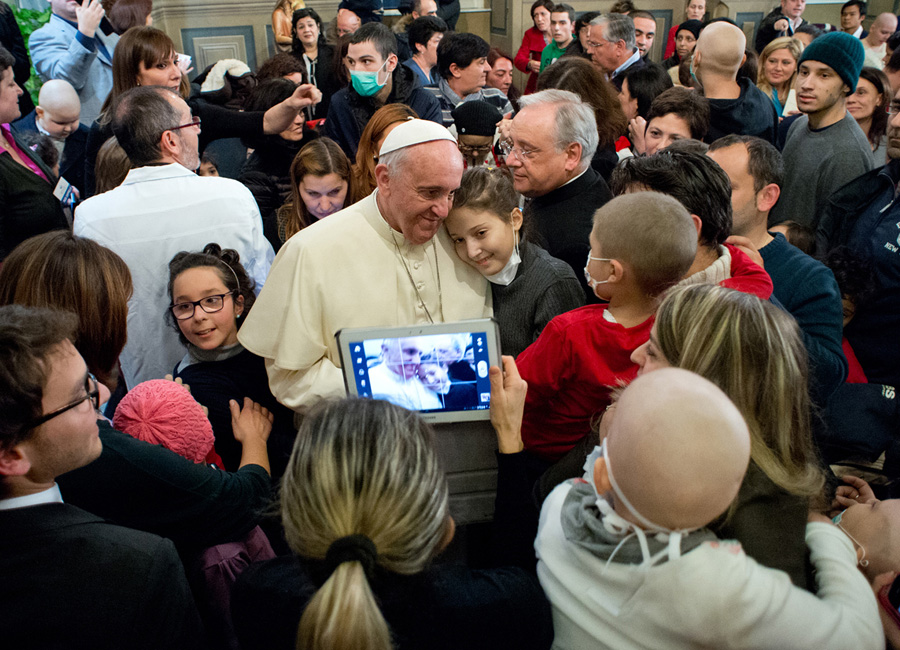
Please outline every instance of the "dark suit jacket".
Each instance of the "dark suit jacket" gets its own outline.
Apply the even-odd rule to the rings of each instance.
[[[647,63],[644,58],[638,58],[635,62],[611,78],[610,81],[620,93],[624,79],[625,73],[630,70],[635,70],[643,68],[647,66]]]
[[[526,203],[525,216],[534,226],[537,233],[537,241],[549,254],[569,264],[582,284],[589,302],[596,302],[596,297],[584,279],[584,269],[590,249],[589,236],[593,226],[593,214],[613,197],[603,177],[590,166],[585,173],[575,180],[542,196],[534,198]]]
[[[0,620],[4,620],[3,645],[8,648],[112,649],[117,648],[175,649],[204,648],[206,644],[200,620],[179,558],[171,541],[146,533],[111,525],[73,505],[55,503],[0,511],[0,571],[3,587],[0,591]]]
[[[80,191],[84,191],[84,176],[86,143],[89,130],[83,125],[79,124],[78,129],[70,134],[65,141],[65,146],[60,161],[60,175]],[[33,133],[39,133],[36,123],[36,111],[31,112],[11,125],[14,136],[24,132]]]

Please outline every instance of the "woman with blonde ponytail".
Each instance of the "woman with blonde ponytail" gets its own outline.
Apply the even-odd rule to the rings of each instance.
[[[455,528],[449,513],[447,482],[434,450],[431,430],[417,414],[379,400],[349,399],[322,403],[305,416],[282,484],[281,511],[286,539],[296,557],[281,558],[247,568],[231,597],[235,627],[243,648],[323,650],[382,650],[420,648],[548,648],[553,638],[549,608],[534,574],[534,554],[530,552],[530,567],[476,570],[456,565],[433,565],[433,560],[452,539]],[[512,535],[508,557],[529,556],[533,535]],[[498,520],[516,519],[503,516],[504,504],[498,499]]]

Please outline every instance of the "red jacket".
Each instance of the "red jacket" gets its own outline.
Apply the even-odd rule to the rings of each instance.
[[[527,73],[527,63],[531,60],[540,61],[542,52],[546,45],[543,34],[536,27],[531,27],[525,33],[523,37],[522,43],[515,57],[514,62],[515,67],[521,71]],[[538,74],[534,72],[530,72],[524,94],[529,94],[535,92],[537,83]]]
[[[605,304],[582,307],[560,315],[551,320],[534,343],[523,351],[516,360],[520,374],[528,383],[522,434],[525,448],[540,457],[550,461],[557,461],[591,430],[591,421],[611,403],[611,390],[622,384],[626,384],[637,376],[638,367],[630,358],[633,351],[648,340],[654,317],[630,329],[604,319]]]

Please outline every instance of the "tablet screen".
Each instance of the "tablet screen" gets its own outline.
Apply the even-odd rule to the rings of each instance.
[[[356,391],[359,396],[386,400],[408,409],[428,413],[459,411],[488,410],[490,405],[489,354],[487,333],[475,331],[470,333],[436,334],[390,338],[378,338],[349,341],[349,348]]]

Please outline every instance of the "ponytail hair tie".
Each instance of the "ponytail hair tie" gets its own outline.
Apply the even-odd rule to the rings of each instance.
[[[350,535],[336,540],[330,545],[326,554],[325,561],[329,575],[341,564],[345,562],[360,562],[368,579],[371,581],[377,558],[377,549],[371,539],[364,535]]]

